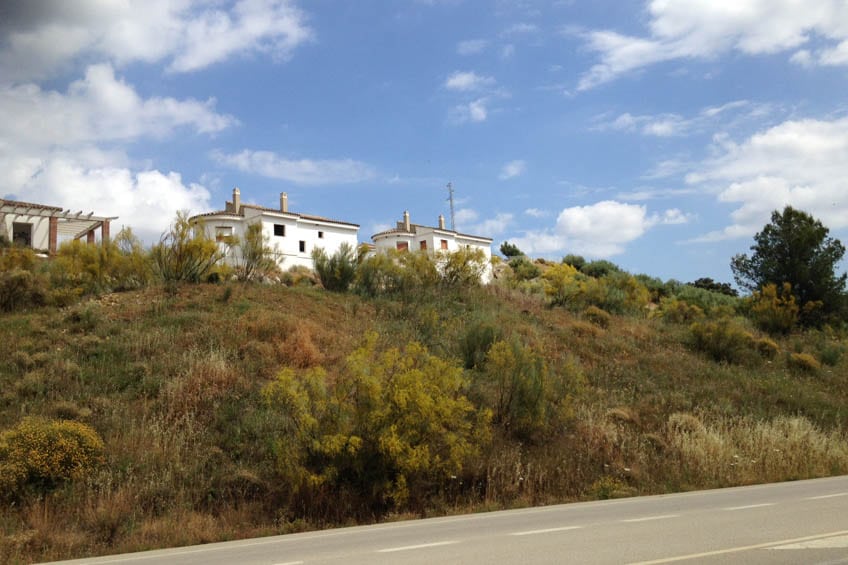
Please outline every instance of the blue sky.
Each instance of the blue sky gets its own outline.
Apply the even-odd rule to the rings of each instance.
[[[446,183],[455,186],[457,229],[515,243],[531,256],[557,259],[568,253],[612,260],[630,271],[686,281],[705,276],[730,282],[729,258],[747,250],[773,210],[790,204],[814,214],[840,239],[848,239],[848,7],[846,0],[689,0],[619,1],[327,0],[153,1],[36,0],[0,6],[0,165],[5,173],[0,195],[118,217],[149,242],[155,241],[179,209],[201,212],[220,208],[237,185],[244,201],[275,207],[280,191],[288,191],[291,210],[359,223],[362,242],[410,211],[413,222],[434,225],[439,214],[449,216]]]

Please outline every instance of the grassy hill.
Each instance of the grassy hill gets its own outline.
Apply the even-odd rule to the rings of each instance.
[[[0,561],[23,562],[199,543],[382,520],[823,476],[848,472],[848,372],[845,334],[828,328],[767,337],[731,309],[703,316],[684,303],[647,297],[647,305],[629,309],[552,306],[536,280],[478,288],[431,288],[378,298],[328,292],[316,287],[230,283],[156,287],[106,295],[63,308],[49,306],[0,315],[0,430],[0,483],[7,494],[0,512]],[[102,442],[74,443],[63,461],[44,455],[43,467],[21,467],[19,444],[31,446],[30,459],[56,450],[47,440],[58,423],[78,422],[74,438],[91,429]]]

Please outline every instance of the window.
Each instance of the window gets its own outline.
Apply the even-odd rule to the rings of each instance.
[[[32,247],[32,232],[33,225],[29,223],[17,222],[13,222],[13,226],[12,239],[13,243],[19,245],[27,247]]]
[[[284,237],[285,235],[285,225],[278,224],[274,224],[274,236]]]
[[[215,226],[215,238],[217,242],[225,241],[233,236],[233,228],[230,226]]]
[[[448,248],[448,241],[445,239],[441,239],[440,243],[442,251],[443,250],[447,250]]]
[[[322,231],[318,231],[318,237],[319,239],[323,239],[324,237],[324,232]]]
[[[408,251],[409,246],[408,242],[397,242],[396,247],[398,251]]]
[[[421,242],[420,240],[420,249],[422,250],[426,250],[427,248],[427,244],[426,240],[422,240]]]
[[[305,253],[306,249],[306,242],[302,240],[300,241],[299,242],[299,250],[301,253]]]

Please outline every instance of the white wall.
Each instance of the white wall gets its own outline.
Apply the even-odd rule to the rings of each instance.
[[[214,238],[218,227],[231,227],[234,235],[243,240],[249,223],[261,222],[263,234],[267,240],[268,244],[274,251],[275,260],[284,271],[294,266],[303,266],[313,269],[312,251],[316,247],[321,247],[330,255],[334,254],[343,242],[347,242],[355,250],[358,243],[358,227],[343,225],[315,220],[305,219],[295,214],[271,213],[246,207],[244,217],[227,214],[204,217],[204,228],[208,236]],[[234,266],[240,256],[237,246],[230,247],[221,241],[221,249],[228,252],[224,262]],[[284,226],[285,235],[275,235],[275,225]],[[300,241],[304,241],[304,251],[300,251]],[[324,236],[319,238],[319,232]]]
[[[22,216],[7,213],[3,219],[2,223],[2,227],[5,231],[3,232],[10,241],[12,240],[14,223],[27,223],[32,225],[32,248],[36,250],[47,251],[49,246],[49,218],[43,217]]]

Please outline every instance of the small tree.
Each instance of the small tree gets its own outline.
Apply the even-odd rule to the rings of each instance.
[[[737,283],[751,292],[771,283],[780,286],[788,282],[802,312],[800,322],[806,325],[819,324],[826,316],[837,312],[843,307],[846,282],[846,274],[836,275],[836,268],[845,253],[845,247],[839,240],[829,237],[829,230],[820,222],[807,213],[788,206],[781,212],[774,210],[769,224],[760,232],[756,234],[751,256],[740,254],[733,257],[731,267]],[[805,309],[806,304],[821,302],[821,309]]]
[[[322,248],[314,248],[312,254],[315,271],[325,289],[337,292],[346,292],[353,282],[356,275],[357,263],[357,256],[353,247],[345,241],[332,256],[328,256]]]
[[[278,271],[278,267],[273,255],[274,251],[268,244],[268,236],[263,233],[261,222],[255,222],[248,225],[244,238],[235,240],[231,248],[237,252],[235,256],[235,274],[239,281],[246,281]]]
[[[215,265],[223,256],[215,240],[206,235],[202,223],[190,221],[186,212],[179,212],[169,231],[163,234],[159,243],[153,246],[151,254],[156,272],[165,282],[199,282],[210,273]]]
[[[508,258],[523,256],[524,254],[516,245],[512,244],[506,241],[501,244],[500,249],[501,254]]]

